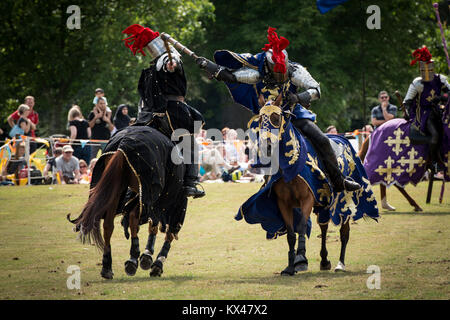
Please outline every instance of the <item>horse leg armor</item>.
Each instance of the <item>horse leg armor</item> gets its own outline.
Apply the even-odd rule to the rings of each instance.
[[[297,230],[299,234],[297,251],[294,262],[295,270],[297,272],[306,271],[308,268],[308,261],[306,257],[306,236],[307,222],[304,216],[302,214],[302,218],[301,221],[298,226],[298,230]]]
[[[154,277],[156,276],[160,276],[163,272],[163,265],[166,259],[167,259],[168,253],[171,247],[171,242],[174,238],[173,234],[169,233],[166,234],[166,239],[160,252],[157,257],[157,258],[151,267],[150,276]]]
[[[156,226],[152,226],[150,221],[149,230],[149,234],[147,244],[145,250],[140,257],[140,265],[143,270],[149,270],[153,264],[153,260],[152,256],[154,253],[154,247],[158,231],[158,227]]]
[[[125,270],[127,275],[130,276],[134,276],[137,270],[138,266],[138,261],[140,253],[139,246],[139,238],[137,237],[132,237],[131,242],[130,255],[130,259],[128,259],[125,263]]]
[[[295,267],[294,265],[296,256],[295,249],[296,235],[294,231],[289,227],[288,228],[287,239],[289,247],[288,258],[288,265],[281,273],[281,275],[289,275],[291,276],[295,274]]]

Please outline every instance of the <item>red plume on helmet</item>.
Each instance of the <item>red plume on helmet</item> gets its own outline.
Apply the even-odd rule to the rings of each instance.
[[[431,62],[432,57],[431,54],[426,46],[422,46],[424,47],[415,50],[412,54],[415,59],[411,61],[410,66],[414,65],[416,62],[421,61],[427,62],[427,64]]]
[[[268,39],[269,43],[264,45],[263,51],[267,51],[272,48],[272,58],[275,64],[274,69],[275,72],[286,73],[285,55],[282,51],[289,45],[289,41],[285,38],[280,36],[280,39],[275,31],[275,28],[269,27],[267,33],[268,31]]]
[[[125,29],[122,33],[128,34],[132,35],[124,39],[125,45],[127,47],[132,51],[135,56],[137,51],[145,56],[146,55],[143,49],[147,44],[159,36],[159,32],[154,31],[149,28],[144,27],[138,24],[133,24]]]

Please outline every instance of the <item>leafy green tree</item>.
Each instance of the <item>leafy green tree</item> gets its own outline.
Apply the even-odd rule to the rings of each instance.
[[[72,104],[79,104],[86,115],[92,108],[92,102],[95,88],[100,87],[104,89],[111,107],[123,103],[138,104],[137,83],[141,70],[149,65],[150,59],[146,57],[134,57],[121,40],[127,36],[121,33],[127,26],[136,23],[173,34],[180,41],[202,44],[205,30],[201,20],[213,19],[213,6],[206,0],[177,1],[173,0],[134,1],[128,2],[115,0],[103,1],[81,0],[77,2],[81,12],[81,28],[69,30],[67,22],[71,15],[67,9],[74,1],[37,0],[32,2],[24,0],[9,0],[0,2],[0,62],[2,66],[0,96],[0,115],[3,119],[18,106],[26,95],[33,95],[36,99],[36,109],[40,115],[41,122],[38,128],[41,136],[56,133],[64,133],[67,113]]]

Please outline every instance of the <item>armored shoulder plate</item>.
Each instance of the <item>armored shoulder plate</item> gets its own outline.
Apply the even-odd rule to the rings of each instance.
[[[404,102],[408,100],[413,100],[416,96],[416,95],[421,93],[423,91],[423,87],[422,78],[420,77],[416,77],[410,85],[404,99]]]
[[[295,86],[305,88],[310,93],[313,100],[320,98],[320,85],[310,74],[306,69],[306,68],[299,64],[294,62],[290,62],[294,70],[291,76],[291,81]]]
[[[243,67],[231,73],[236,77],[237,81],[241,83],[251,84],[255,84],[259,82],[261,79],[260,73],[256,70],[247,67]]]
[[[445,85],[448,90],[450,90],[450,82],[449,84],[447,76],[440,74],[439,73],[440,79],[442,84]]]

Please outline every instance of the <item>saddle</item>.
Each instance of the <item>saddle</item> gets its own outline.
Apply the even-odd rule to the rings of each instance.
[[[156,129],[170,139],[173,131],[166,113],[143,112],[139,112],[137,120],[132,126],[141,126],[145,125]]]
[[[409,133],[409,137],[411,144],[416,145],[425,144],[429,144],[431,137],[423,133],[413,124],[411,124]]]

